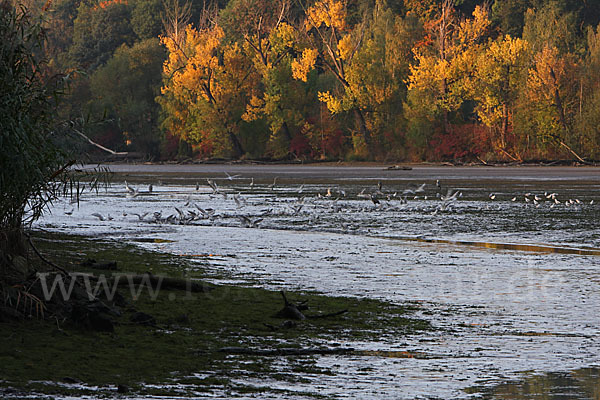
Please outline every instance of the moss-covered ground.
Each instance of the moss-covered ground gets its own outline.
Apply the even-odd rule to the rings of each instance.
[[[308,301],[309,309],[306,314],[332,313],[347,309],[347,313],[327,318],[309,319],[295,322],[292,326],[282,327],[284,320],[273,317],[283,306],[281,294],[274,291],[230,285],[214,286],[208,293],[188,293],[172,290],[160,290],[155,299],[145,290],[134,300],[128,288],[119,289],[130,305],[122,307],[122,315],[115,318],[115,332],[90,331],[55,318],[0,322],[0,394],[35,392],[51,395],[58,394],[83,395],[99,387],[94,395],[112,396],[119,386],[130,393],[188,396],[197,396],[201,393],[242,393],[247,391],[278,392],[273,388],[248,385],[239,382],[252,377],[265,377],[292,382],[304,379],[304,375],[333,373],[316,366],[314,356],[285,356],[286,369],[276,367],[282,357],[243,355],[233,356],[219,350],[225,347],[238,347],[268,349],[283,347],[313,348],[343,346],[345,342],[358,340],[363,341],[397,338],[432,328],[428,322],[414,317],[414,307],[389,304],[375,300],[326,296],[308,292],[289,292],[288,297],[292,302]],[[34,236],[35,244],[47,257],[68,270],[109,274],[113,271],[86,270],[79,264],[89,257],[100,261],[116,261],[121,272],[142,273],[147,271],[173,277],[182,277],[182,271],[189,270],[187,278],[202,279],[202,268],[186,268],[187,259],[166,254],[144,251],[137,247],[107,240],[37,232]],[[136,310],[155,316],[156,326],[140,325],[130,322],[130,317]]]

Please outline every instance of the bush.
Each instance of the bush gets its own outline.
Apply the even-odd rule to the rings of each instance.
[[[24,7],[7,0],[0,0],[0,83],[0,159],[0,264],[3,268],[24,251],[21,239],[21,227],[36,220],[50,201],[58,194],[62,187],[58,182],[66,173],[68,166],[66,155],[58,149],[54,142],[55,132],[53,118],[63,79],[59,77],[44,77],[46,62],[41,56],[45,35],[41,22],[34,19]]]

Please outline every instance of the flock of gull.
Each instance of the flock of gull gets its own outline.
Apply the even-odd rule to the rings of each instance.
[[[224,220],[238,220],[241,227],[252,228],[259,228],[267,217],[289,218],[303,216],[304,222],[312,226],[323,216],[342,213],[347,216],[357,212],[366,213],[383,213],[409,211],[433,216],[454,211],[459,212],[458,202],[463,198],[463,191],[443,187],[439,180],[434,183],[411,184],[398,191],[385,190],[381,181],[371,187],[365,187],[357,193],[350,193],[338,186],[325,187],[321,185],[278,186],[278,176],[269,184],[255,184],[254,178],[246,178],[226,173],[224,178],[207,178],[205,184],[196,181],[195,191],[184,192],[185,199],[181,200],[181,192],[178,198],[182,203],[172,207],[172,212],[164,214],[162,210],[154,211],[134,212],[122,211],[122,218],[131,218],[140,222],[178,224],[207,223],[212,225]],[[593,200],[585,202],[577,198],[561,200],[558,193],[527,193],[517,196],[496,193],[492,193],[476,202],[463,202],[472,204],[470,211],[482,211],[506,208],[509,203],[521,203],[524,208],[554,208],[558,207],[578,209],[594,204]],[[167,191],[156,191],[153,184],[149,184],[146,190],[140,190],[124,182],[124,194],[119,194],[132,199],[139,197],[149,200],[148,196],[168,196],[173,193]],[[112,215],[95,212],[90,215],[101,221],[114,220]],[[71,215],[75,209],[71,209],[64,214]]]

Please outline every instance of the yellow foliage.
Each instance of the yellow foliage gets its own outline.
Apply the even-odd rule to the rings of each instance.
[[[465,20],[461,22],[458,29],[456,50],[460,51],[464,51],[466,47],[472,46],[475,43],[484,35],[492,23],[489,18],[489,14],[486,8],[477,5],[473,13],[473,17]]]
[[[344,109],[341,101],[331,95],[329,91],[325,92],[318,92],[318,100],[326,104],[330,112],[334,114],[344,111]]]
[[[347,61],[350,57],[354,48],[354,46],[352,42],[352,38],[350,34],[349,34],[347,35],[346,35],[339,41],[338,46],[339,57],[343,60]]]
[[[345,30],[347,28],[346,21],[346,8],[343,2],[334,0],[320,0],[307,10],[307,18],[305,26],[307,31],[313,27],[318,28],[322,25],[341,31]]]
[[[294,48],[297,42],[296,33],[293,27],[287,23],[283,22],[274,30],[270,34],[269,38],[273,51],[277,54],[282,52],[289,48]]]
[[[293,78],[299,80],[306,82],[308,73],[313,69],[319,52],[315,49],[310,48],[306,48],[303,52],[300,60],[294,60],[291,65]]]
[[[246,112],[242,115],[242,119],[247,122],[251,122],[260,118],[265,104],[264,100],[256,96],[252,96],[249,102],[246,107]]]

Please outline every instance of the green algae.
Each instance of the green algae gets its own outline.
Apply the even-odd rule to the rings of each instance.
[[[309,319],[297,322],[290,327],[281,327],[283,320],[273,317],[284,306],[281,294],[275,291],[231,285],[218,285],[206,293],[190,293],[174,290],[160,290],[155,297],[144,291],[134,300],[126,288],[118,290],[130,303],[115,320],[114,333],[93,332],[57,319],[16,321],[0,323],[0,366],[1,372],[0,391],[9,387],[17,391],[41,393],[51,395],[84,395],[97,385],[96,394],[114,394],[119,384],[138,394],[193,396],[203,392],[281,392],[266,386],[255,386],[236,383],[236,378],[268,377],[289,382],[302,381],[305,374],[332,374],[329,370],[315,366],[315,356],[285,357],[290,369],[281,372],[275,365],[281,357],[262,357],[251,355],[230,355],[220,350],[226,347],[259,348],[341,346],[345,341],[360,340],[365,341],[399,337],[433,329],[429,322],[413,317],[416,306],[402,306],[369,299],[324,296],[316,293],[291,292],[286,295],[293,302],[308,301],[307,316],[349,310],[343,314],[327,318]],[[45,255],[70,271],[101,273],[114,273],[110,271],[87,270],[79,264],[87,258],[103,261],[116,261],[121,272],[138,273],[149,271],[156,275],[202,279],[204,273],[197,263],[191,266],[189,259],[156,252],[143,251],[138,247],[101,239],[37,232],[35,243]],[[139,325],[130,322],[130,317],[137,310],[152,315],[156,320],[155,326]],[[62,382],[81,382],[81,386],[60,384]],[[316,393],[303,393],[310,396],[321,397]]]

